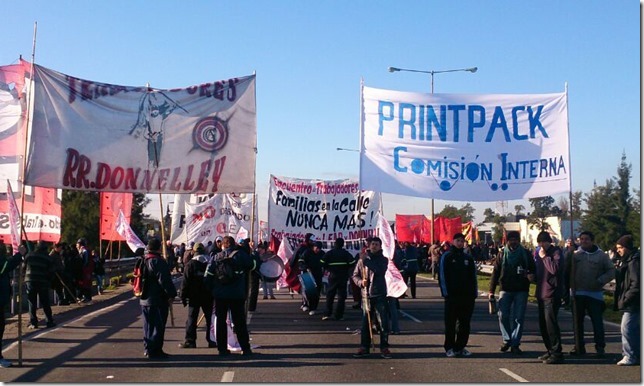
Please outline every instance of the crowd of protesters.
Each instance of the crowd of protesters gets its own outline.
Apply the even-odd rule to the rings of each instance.
[[[623,236],[617,242],[611,257],[594,244],[594,234],[581,231],[578,245],[570,241],[562,248],[556,245],[548,232],[540,232],[535,251],[521,246],[519,232],[508,232],[506,243],[500,245],[479,243],[470,246],[459,232],[451,240],[433,244],[397,243],[392,260],[410,291],[397,298],[388,295],[385,274],[390,266],[382,250],[382,241],[376,237],[368,238],[362,250],[354,255],[346,251],[342,237],[335,240],[334,247],[325,252],[313,234],[308,234],[285,268],[293,271],[300,281],[297,290],[302,297],[300,308],[310,315],[318,314],[318,306],[322,300],[322,321],[344,320],[345,300],[350,294],[354,301],[352,308],[361,308],[363,314],[359,349],[354,358],[369,356],[373,332],[378,332],[381,358],[391,358],[389,335],[401,333],[397,322],[401,298],[417,298],[416,277],[419,272],[431,273],[438,282],[444,299],[445,351],[447,357],[468,357],[473,354],[467,349],[472,314],[478,293],[477,264],[484,261],[494,265],[489,289],[489,298],[495,300],[497,285],[499,289],[498,319],[502,342],[499,351],[522,355],[520,347],[529,285],[535,283],[539,317],[538,322],[546,352],[538,358],[546,364],[564,364],[558,316],[559,308],[574,302],[575,344],[569,355],[587,356],[582,323],[586,314],[591,317],[596,357],[605,357],[605,344],[602,314],[604,310],[603,286],[612,280],[616,280],[614,309],[623,312],[621,329],[623,357],[617,364],[621,367],[640,364],[640,289],[639,251],[630,235]],[[235,240],[229,236],[206,243],[163,244],[156,238],[150,239],[145,250],[138,253],[149,263],[147,286],[140,300],[143,318],[145,355],[153,360],[169,357],[162,349],[169,307],[177,296],[188,309],[185,340],[179,347],[188,349],[197,347],[197,317],[200,311],[218,316],[207,321],[206,344],[224,356],[232,354],[228,348],[228,318],[232,320],[242,355],[252,355],[245,314],[255,310],[261,282],[264,299],[274,299],[275,279],[268,279],[261,273],[261,264],[278,258],[265,241],[254,246],[250,239]],[[7,306],[10,295],[10,273],[22,262],[30,314],[29,328],[38,329],[37,304],[43,308],[47,327],[55,327],[50,302],[50,288],[55,291],[58,306],[92,301],[92,282],[96,283],[98,296],[104,292],[105,260],[80,237],[74,246],[60,242],[49,248],[41,242],[12,254],[5,244],[0,244],[0,305]],[[220,281],[217,275],[217,263],[229,258],[234,261],[238,276],[231,282]],[[184,276],[179,292],[170,279],[172,272]],[[311,274],[314,290],[309,289],[301,276]],[[0,356],[0,368],[12,365]],[[210,331],[211,323],[216,323],[214,337]],[[4,333],[4,312],[0,330]]]

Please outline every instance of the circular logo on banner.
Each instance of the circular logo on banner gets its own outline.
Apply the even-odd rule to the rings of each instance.
[[[216,225],[216,230],[218,234],[226,234],[226,224],[224,223],[220,223]]]
[[[195,126],[193,133],[193,141],[196,146],[208,152],[214,152],[223,148],[226,144],[228,137],[228,128],[226,122],[216,117],[207,117],[200,120]]]

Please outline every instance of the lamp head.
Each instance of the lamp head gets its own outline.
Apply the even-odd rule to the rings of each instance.
[[[472,67],[474,68],[469,68],[465,70],[471,72],[473,73],[477,72],[478,68],[476,67]]]
[[[388,67],[388,71],[391,72],[401,71],[400,70],[400,69],[395,67]]]

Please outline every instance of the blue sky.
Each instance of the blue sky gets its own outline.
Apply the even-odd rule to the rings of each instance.
[[[359,114],[360,80],[371,87],[405,91],[430,92],[430,75],[405,72],[388,73],[389,66],[423,70],[443,70],[478,66],[477,73],[460,72],[435,75],[435,93],[541,93],[562,92],[568,81],[572,180],[574,189],[589,193],[595,180],[600,184],[615,175],[623,151],[633,166],[632,187],[640,188],[640,49],[640,3],[636,1],[485,1],[421,0],[297,1],[148,1],[138,0],[94,1],[11,1],[11,15],[0,22],[0,33],[3,37],[0,64],[14,64],[20,55],[31,61],[34,25],[37,21],[36,63],[84,79],[132,86],[149,84],[156,88],[180,87],[257,73],[257,130],[258,134],[257,189],[260,219],[266,220],[268,175],[317,179],[358,178],[359,153],[335,150],[339,147],[357,149],[359,145]],[[429,215],[429,200],[384,194],[384,215],[392,221],[396,213]],[[496,202],[474,203],[477,220],[482,220],[484,207],[496,208]],[[436,200],[437,213],[447,203],[459,207],[466,203]],[[151,203],[149,212],[158,216],[158,201]],[[525,201],[509,201],[510,212],[518,204],[529,205]]]

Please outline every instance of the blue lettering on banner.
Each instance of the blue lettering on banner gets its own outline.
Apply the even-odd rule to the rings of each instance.
[[[474,136],[475,130],[483,130],[488,124],[485,119],[486,107],[479,105],[417,105],[410,103],[397,103],[379,100],[378,105],[378,135],[383,136],[389,122],[393,122],[397,116],[398,120],[397,127],[390,127],[396,130],[398,139],[406,138],[421,141],[448,141],[448,132],[451,132],[451,141],[457,143],[464,137],[466,142],[475,142]],[[539,135],[544,138],[549,138],[548,132],[540,120],[544,105],[536,106],[517,106],[505,107],[510,110],[507,118],[503,106],[494,106],[492,117],[484,137],[484,142],[492,142],[495,136],[501,135],[505,142],[530,140],[535,138]],[[467,120],[465,127],[461,127],[461,118],[464,114]],[[468,136],[461,136],[460,130],[466,128]],[[521,127],[520,122],[524,122],[529,127]]]

